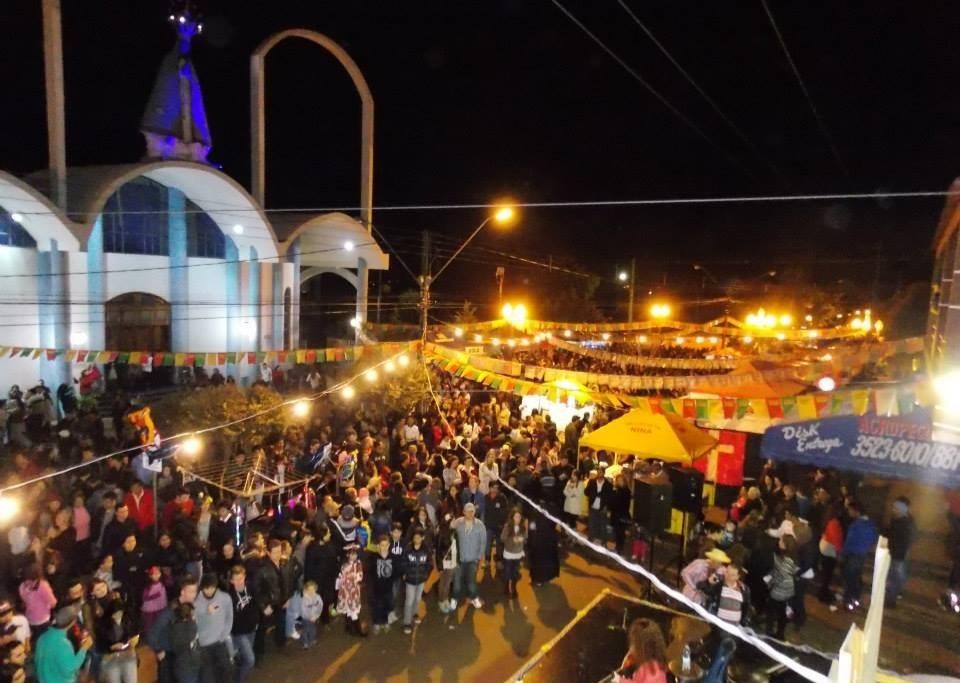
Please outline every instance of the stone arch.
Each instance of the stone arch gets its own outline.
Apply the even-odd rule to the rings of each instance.
[[[349,75],[361,100],[361,171],[360,194],[361,220],[368,231],[372,228],[373,147],[374,122],[374,101],[368,84],[359,67],[342,47],[330,38],[315,31],[304,29],[289,29],[270,36],[257,47],[251,56],[251,116],[252,194],[262,206],[265,201],[265,80],[264,64],[266,55],[279,43],[289,38],[298,38],[310,41],[323,48],[337,59]]]
[[[359,286],[359,276],[347,269],[343,268],[333,268],[311,267],[302,271],[300,280],[301,285],[316,277],[325,274],[333,274],[342,278],[352,285],[356,290]]]
[[[30,185],[4,171],[0,171],[0,206],[10,214],[20,214],[25,218],[19,223],[36,242],[38,251],[49,251],[52,240],[56,242],[60,251],[80,251],[80,242],[76,227],[46,196]]]

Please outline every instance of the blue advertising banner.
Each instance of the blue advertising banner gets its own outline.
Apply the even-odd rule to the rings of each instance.
[[[953,488],[960,488],[960,445],[932,441],[931,426],[902,419],[866,415],[835,417],[770,427],[764,433],[761,448],[764,457],[815,466],[861,472],[881,476],[922,481]]]

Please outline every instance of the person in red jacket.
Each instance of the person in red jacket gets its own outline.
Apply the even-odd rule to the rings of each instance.
[[[140,531],[143,531],[153,526],[155,522],[153,496],[151,491],[145,489],[144,485],[138,481],[134,481],[131,486],[130,491],[125,497],[124,503],[129,509],[130,516],[137,524]]]

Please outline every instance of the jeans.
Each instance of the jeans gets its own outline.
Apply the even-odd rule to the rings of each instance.
[[[404,583],[401,578],[394,579],[392,590],[392,610],[399,618],[403,603],[403,599],[402,601]]]
[[[805,624],[807,616],[805,604],[805,598],[808,588],[809,580],[798,577],[795,580],[795,593],[789,602],[790,606],[794,613],[792,620],[796,628],[800,628]]]
[[[855,602],[859,602],[862,591],[862,574],[865,561],[865,555],[847,555],[844,560],[843,574],[844,586],[844,603],[848,605]]]
[[[386,590],[374,589],[371,609],[372,611],[372,619],[374,625],[382,626],[387,624],[389,615],[393,610],[394,603],[393,598],[392,585]]]
[[[299,592],[295,592],[289,599],[285,615],[285,634],[287,638],[291,638],[294,634],[296,630],[296,622],[300,615],[300,609],[301,597]]]
[[[301,622],[302,635],[301,640],[304,647],[311,646],[317,642],[317,623],[306,619],[302,619]]]
[[[784,640],[787,617],[786,615],[787,601],[780,601],[771,597],[768,599],[766,607],[766,629],[768,634],[773,636],[780,640]]]
[[[121,655],[108,655],[102,658],[100,669],[100,680],[106,683],[137,683],[137,658],[134,653],[129,652]]]
[[[441,605],[449,600],[451,595],[451,589],[457,570],[458,569],[455,568],[451,569],[442,569],[437,584],[437,596]]]
[[[236,653],[235,668],[235,675],[234,679],[236,683],[244,683],[251,670],[252,670],[256,660],[253,647],[256,631],[244,634],[236,634],[232,635],[233,646]]]
[[[278,649],[282,648],[286,645],[285,626],[286,628],[285,610],[281,605],[273,606],[273,611],[270,616],[264,615],[261,616],[260,624],[255,634],[254,645],[254,651],[258,657],[262,657],[265,651],[265,640],[266,632],[269,627],[274,627],[273,635],[274,641]]]
[[[417,613],[420,600],[421,600],[424,587],[424,583],[416,584],[405,583],[405,595],[403,613],[403,622],[404,626],[409,626]]]
[[[203,683],[218,683],[220,677],[232,678],[232,664],[227,642],[222,641],[206,646],[200,646],[199,651],[201,660],[200,679]]]
[[[902,560],[892,560],[889,569],[886,586],[886,596],[885,601],[889,604],[894,604],[903,591],[907,578],[907,559]]]
[[[484,557],[491,563],[502,560],[502,543],[496,533],[492,533],[488,528]],[[497,546],[496,554],[494,556],[493,547],[494,542],[496,542]]]
[[[458,566],[454,578],[453,593],[458,599],[464,597],[464,590],[468,599],[475,599],[478,594],[478,590],[476,578],[477,570],[477,560],[470,562],[461,562]]]
[[[836,557],[821,556],[821,583],[818,597],[821,601],[829,604],[833,602],[834,598],[831,588],[831,584],[837,561]]]
[[[591,507],[589,511],[588,522],[588,537],[592,540],[599,540],[604,543],[606,539],[607,513],[603,510],[596,510]]]
[[[504,566],[503,577],[506,582],[517,582],[519,578],[520,566],[520,559],[504,559]]]

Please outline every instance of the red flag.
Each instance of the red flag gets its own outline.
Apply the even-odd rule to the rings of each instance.
[[[696,419],[696,407],[694,399],[683,399],[682,406],[683,418]]]
[[[724,397],[722,400],[723,413],[725,419],[734,419],[736,412],[736,398]]]
[[[771,419],[782,418],[784,417],[783,407],[779,398],[768,398],[767,401],[768,412]]]

